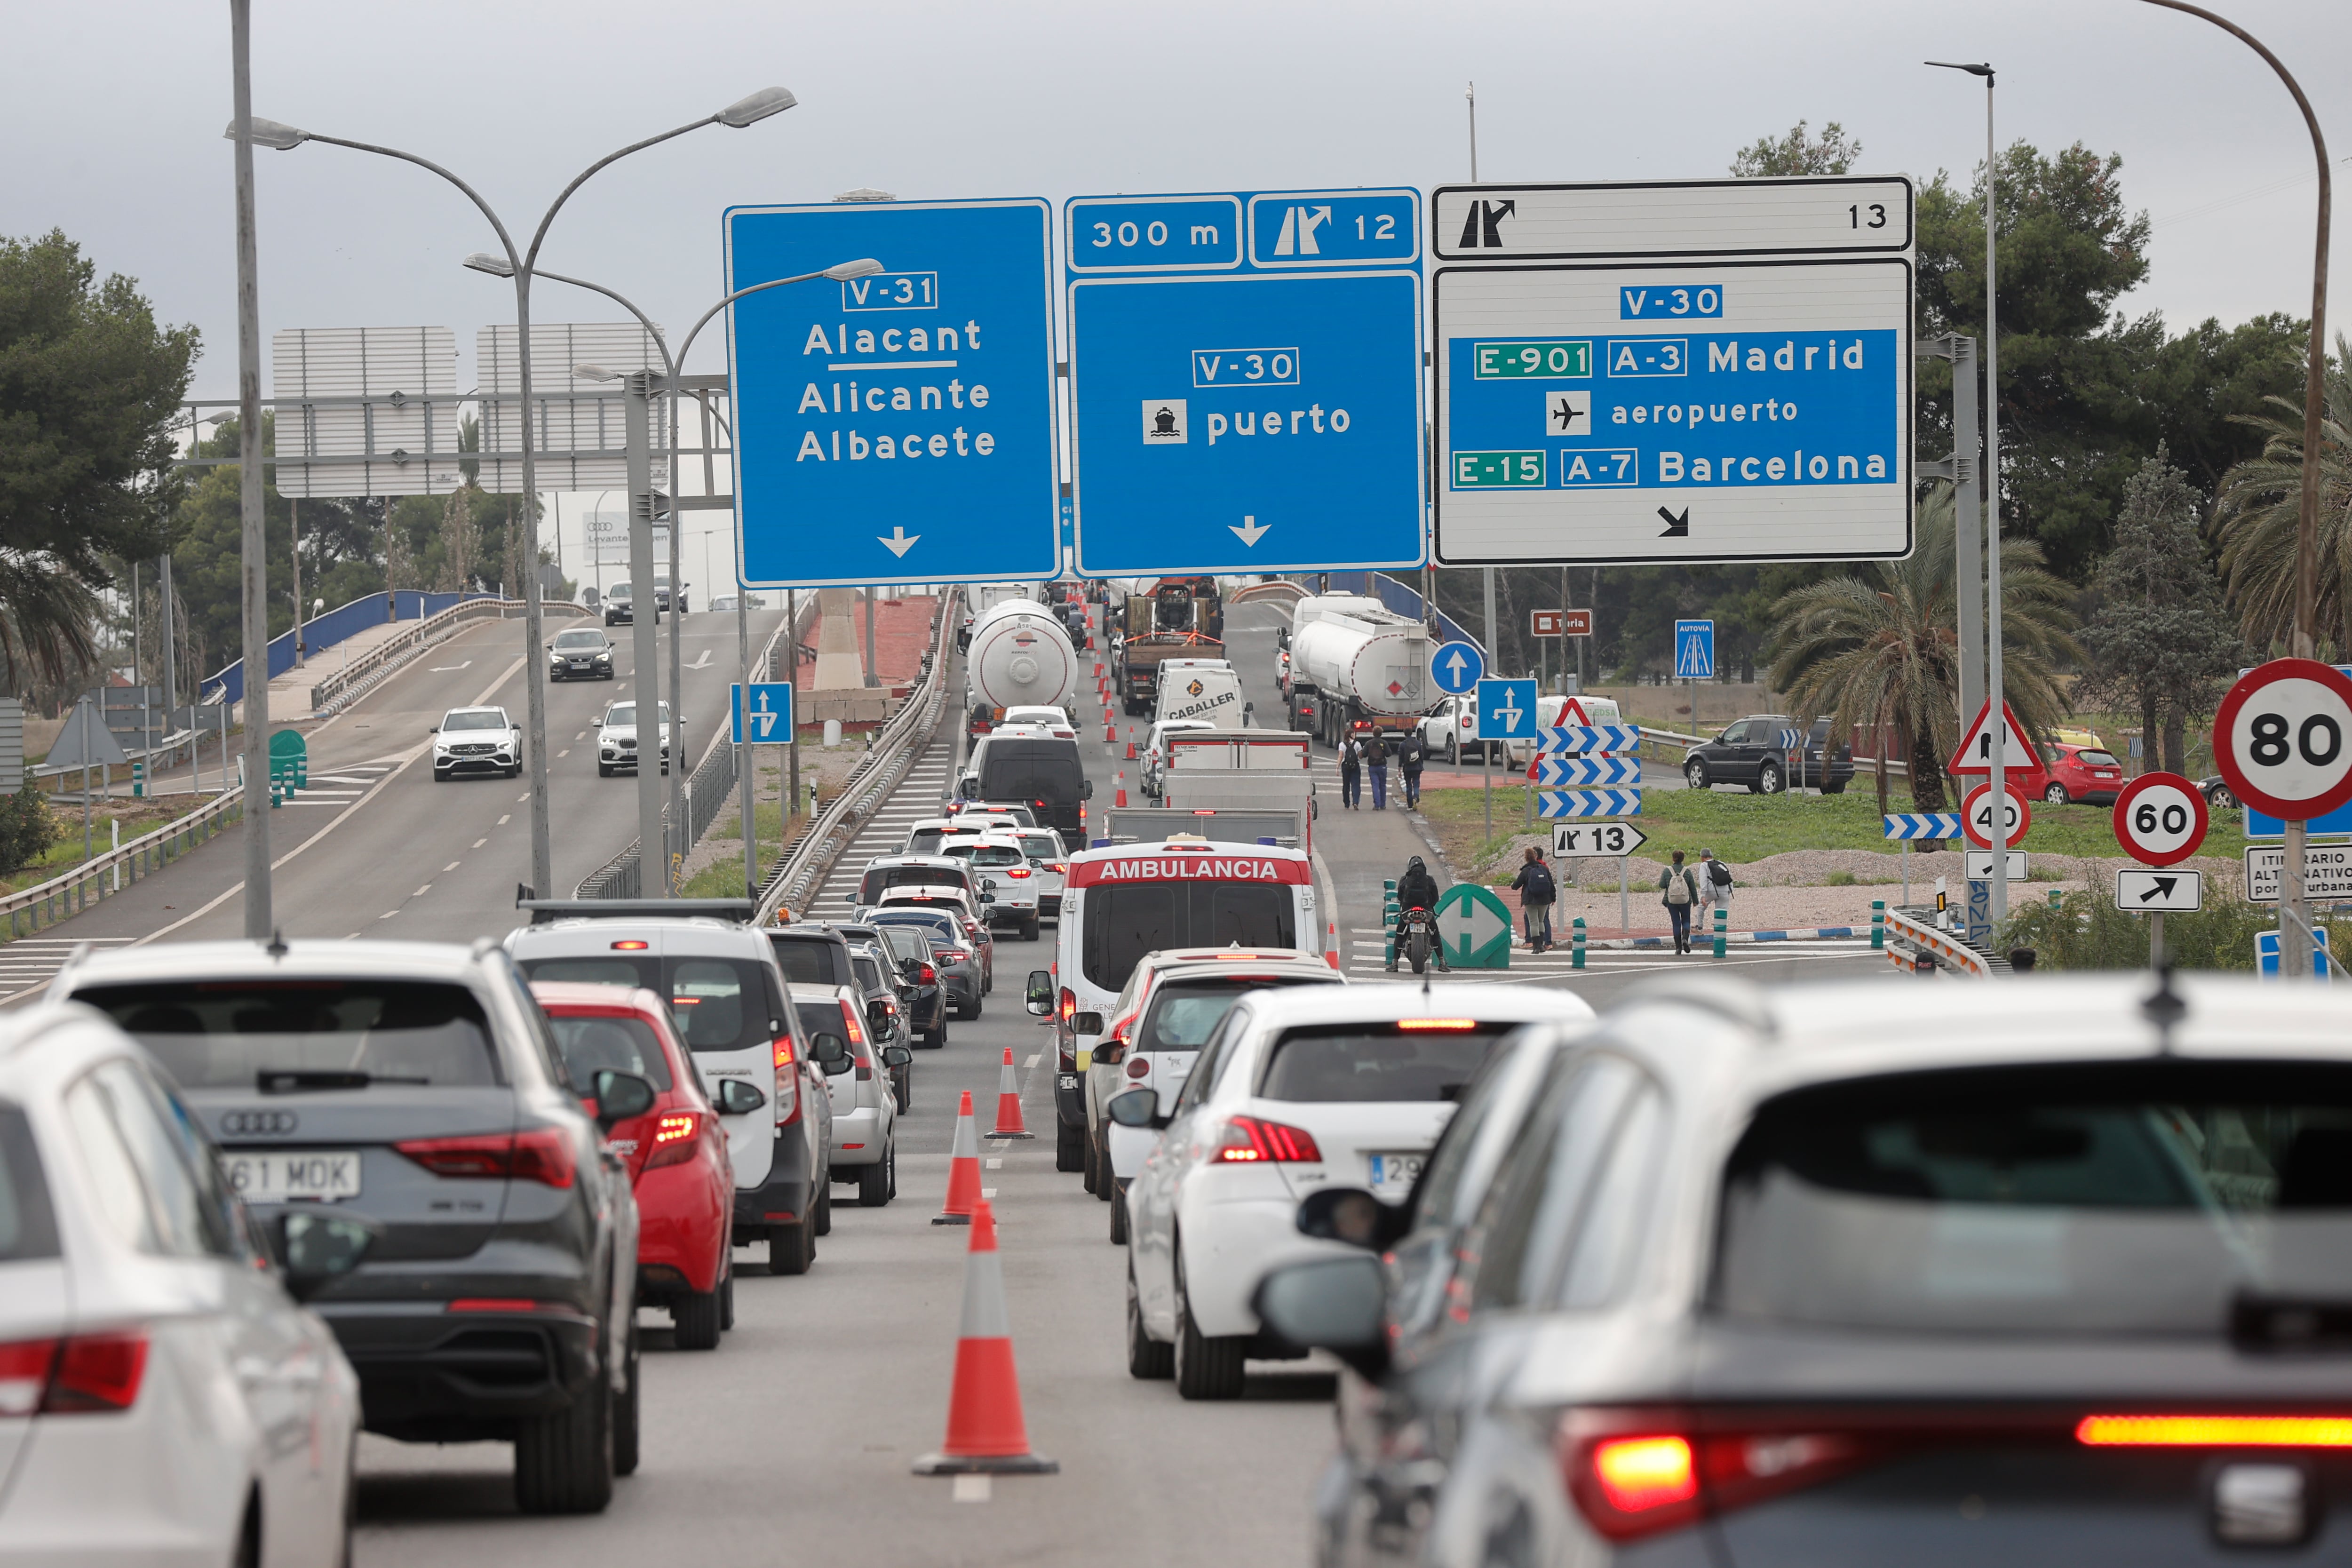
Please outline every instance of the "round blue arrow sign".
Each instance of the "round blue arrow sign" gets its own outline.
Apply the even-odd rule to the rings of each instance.
[[[1483,656],[1478,648],[1465,642],[1454,641],[1442,645],[1432,657],[1432,671],[1434,683],[1440,690],[1451,695],[1465,694],[1472,690],[1482,677],[1485,669]]]

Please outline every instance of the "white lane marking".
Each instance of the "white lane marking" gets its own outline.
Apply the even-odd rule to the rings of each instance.
[[[470,667],[472,660],[466,660],[456,666],[445,667],[427,667],[428,672],[438,673],[456,672]]]
[[[985,1474],[959,1474],[952,1478],[951,1500],[955,1502],[985,1503],[992,1500],[992,1476]]]
[[[420,897],[427,893],[433,885],[429,882],[419,887],[411,897]]]
[[[981,1194],[982,1199],[993,1200],[997,1194],[997,1188],[982,1188]]]
[[[712,651],[707,647],[696,662],[683,667],[688,669],[698,670],[709,668],[711,660]]]
[[[1024,1066],[1028,1068],[1034,1068],[1042,1062],[1043,1053],[1039,1052],[1030,1055]]]
[[[558,758],[568,757],[570,749],[568,747],[559,751],[557,754]]]
[[[476,840],[472,847],[478,849],[486,845],[488,840],[485,837]]]
[[[503,826],[508,824],[511,818],[511,814],[508,814],[500,816],[495,826]]]
[[[394,917],[399,911],[396,910],[386,911],[378,917],[380,921],[388,920]]]
[[[517,804],[527,803],[530,797],[528,792],[517,797]]]
[[[1002,1168],[1003,1162],[1002,1158],[992,1158],[984,1161],[984,1168],[993,1170]]]
[[[458,861],[453,861],[445,866],[445,873],[458,868],[461,863]]]

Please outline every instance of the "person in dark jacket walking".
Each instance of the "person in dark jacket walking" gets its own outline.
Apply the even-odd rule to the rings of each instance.
[[[1553,945],[1550,916],[1557,895],[1555,880],[1538,848],[1531,846],[1525,850],[1524,862],[1509,886],[1520,892],[1527,942],[1531,952],[1541,953]]]
[[[1339,758],[1343,809],[1357,809],[1360,807],[1362,747],[1353,731],[1344,735],[1340,745]]]
[[[1423,744],[1418,726],[1402,736],[1397,744],[1396,754],[1404,793],[1404,804],[1407,809],[1417,809],[1424,759]]]
[[[1662,894],[1662,902],[1669,915],[1675,952],[1685,954],[1690,952],[1690,934],[1692,912],[1698,900],[1699,889],[1694,874],[1685,867],[1684,851],[1676,850],[1672,853],[1672,865],[1661,872],[1658,886]]]
[[[1364,746],[1365,761],[1370,773],[1373,806],[1376,811],[1385,811],[1390,751],[1387,742],[1377,730],[1367,734]]]

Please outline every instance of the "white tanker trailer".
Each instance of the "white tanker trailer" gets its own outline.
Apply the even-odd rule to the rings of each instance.
[[[1080,662],[1066,631],[1051,607],[1027,598],[1006,598],[982,608],[972,623],[967,652],[967,703],[970,733],[984,735],[1010,707],[1045,704],[1066,709],[1075,697],[1079,679]]]
[[[1405,730],[1436,700],[1429,674],[1430,647],[1426,627],[1419,620],[1392,612],[1374,597],[1336,593],[1303,598],[1295,605],[1289,644],[1291,665],[1290,729],[1308,731],[1335,748],[1349,724],[1365,721],[1382,730]]]

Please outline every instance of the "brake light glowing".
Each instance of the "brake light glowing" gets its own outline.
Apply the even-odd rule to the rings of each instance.
[[[571,1143],[560,1129],[545,1128],[519,1132],[404,1141],[394,1144],[394,1151],[439,1177],[456,1179],[502,1179],[536,1182],[559,1189],[572,1186],[575,1173]]]
[[[648,950],[649,944],[646,941],[633,939],[614,941],[610,945],[612,950],[635,952]]]
[[[0,1416],[100,1413],[126,1410],[134,1404],[142,1380],[148,1345],[144,1332],[132,1331],[0,1344]]]
[[[536,1310],[541,1303],[531,1299],[497,1298],[467,1298],[451,1300],[446,1305],[446,1310],[457,1312],[527,1312]]]
[[[1465,1018],[1426,1018],[1423,1019],[1400,1019],[1397,1026],[1401,1032],[1457,1032],[1475,1029],[1478,1026],[1475,1020]]]
[[[1611,1506],[1624,1512],[1638,1512],[1694,1500],[1697,1491],[1696,1463],[1689,1443],[1681,1436],[1665,1436],[1610,1439],[1595,1447],[1591,1460],[1592,1471]]]
[[[1076,1009],[1076,1000],[1074,990],[1065,986],[1060,992],[1059,1016],[1065,1026],[1068,1026]]]
[[[1265,960],[1265,955],[1254,952],[1227,952],[1215,954],[1219,961],[1260,962]]]
[[[1026,879],[1032,875],[1032,870],[1027,868],[1013,868],[1005,869],[1004,874],[1012,879]]]
[[[848,1041],[854,1047],[863,1047],[866,1042],[866,1036],[856,1008],[846,999],[839,1003],[847,1031]]]
[[[938,975],[936,968],[928,963],[918,966],[918,982],[921,984],[933,984],[937,983]]]
[[[1214,1156],[1219,1163],[1319,1163],[1322,1157],[1314,1138],[1302,1129],[1254,1117],[1237,1114],[1231,1119]]]
[[[2352,1415],[2094,1415],[2084,1417],[2074,1429],[2077,1441],[2089,1447],[2352,1447]]]
[[[698,1116],[691,1112],[665,1114],[660,1117],[656,1127],[655,1140],[656,1146],[694,1138],[698,1129]]]

